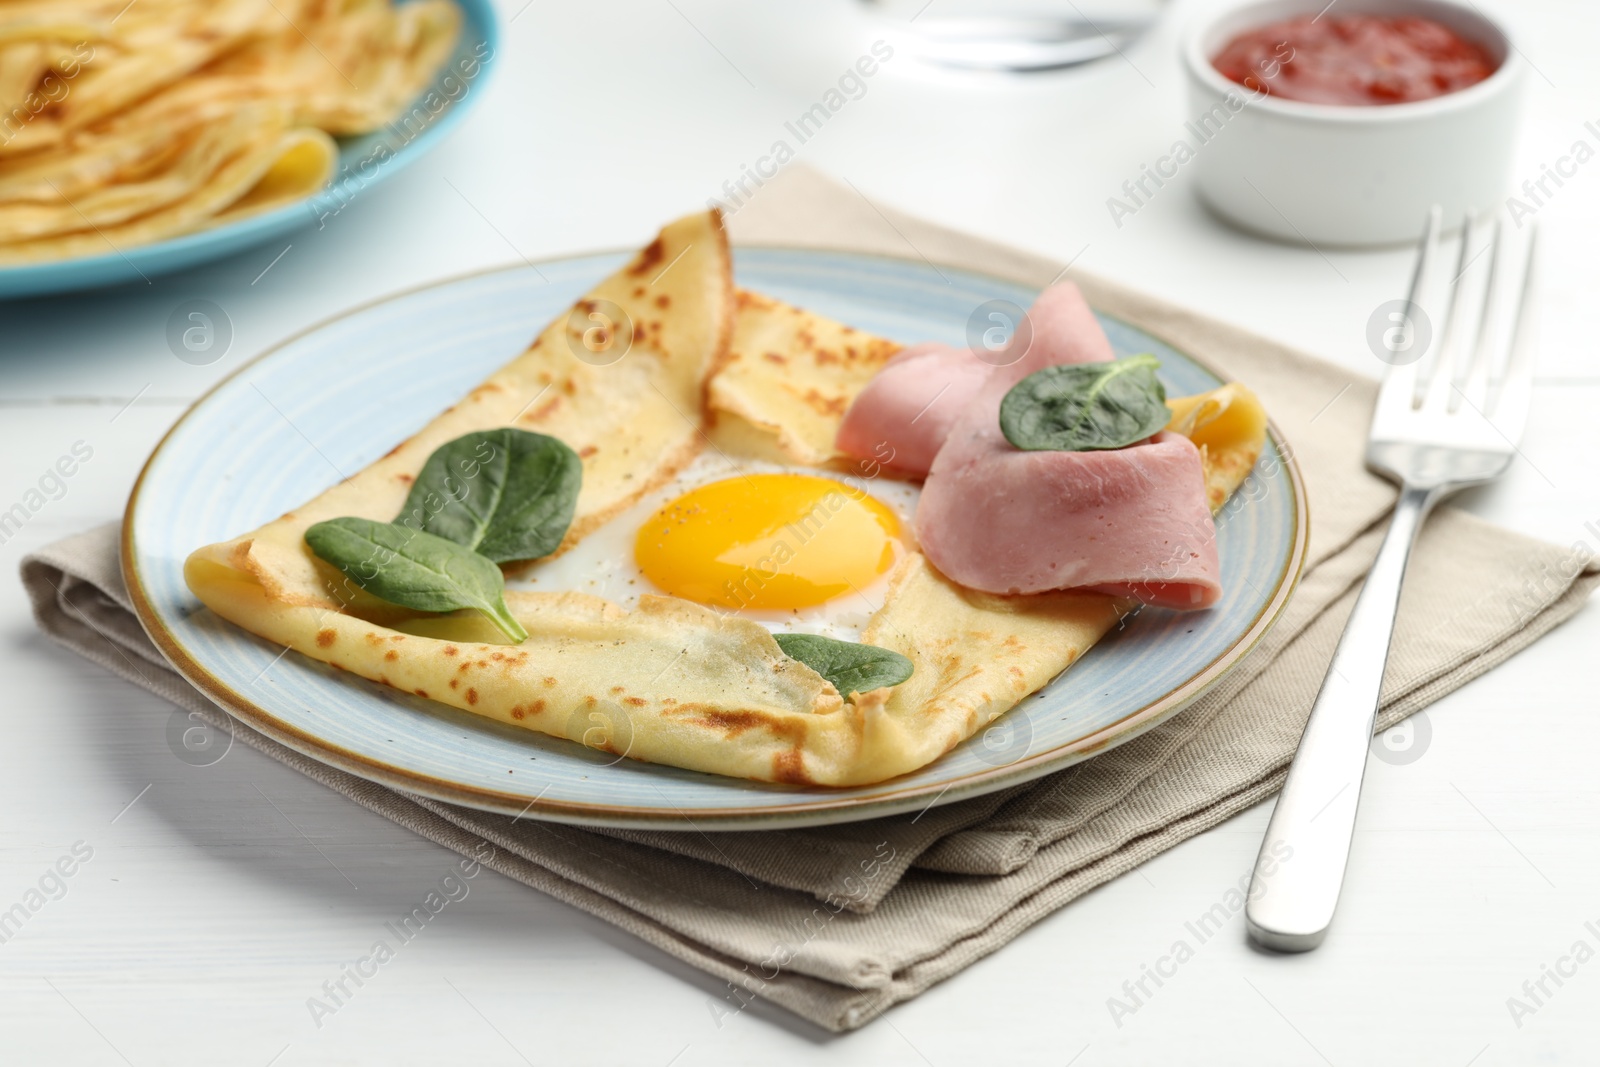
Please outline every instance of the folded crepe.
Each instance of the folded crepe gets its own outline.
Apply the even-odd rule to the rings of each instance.
[[[736,294],[721,218],[710,212],[681,219],[549,326],[523,353],[373,465],[257,531],[194,551],[184,569],[189,586],[211,610],[260,636],[376,682],[501,721],[648,761],[763,781],[840,786],[877,782],[924,766],[977,732],[1072,664],[1127,612],[1128,600],[1073,591],[1009,597],[975,593],[946,580],[916,550],[904,553],[862,640],[904,654],[916,667],[909,681],[848,698],[810,667],[786,656],[762,624],[672,597],[643,595],[634,611],[583,593],[507,590],[505,603],[530,636],[512,646],[477,614],[426,615],[348,591],[344,576],[309,552],[303,536],[313,523],[347,515],[387,522],[397,516],[423,464],[437,447],[470,432],[512,426],[558,437],[583,460],[583,485],[564,545],[569,547],[686,467],[709,438],[816,467],[842,461],[831,442],[846,409],[899,346],[755,294]],[[1224,499],[1246,476],[1262,446],[1262,435],[1220,433],[1202,447],[1207,483]],[[618,310],[631,325],[631,345],[624,359],[601,366],[586,355],[584,331],[592,313]],[[1178,429],[1198,436],[1229,404],[1208,396],[1186,402]]]
[[[37,262],[103,254],[232,221],[307,199],[326,187],[337,173],[339,154],[335,141],[320,129],[290,127],[288,110],[275,104],[243,107],[223,122],[197,124],[182,137],[180,152],[169,141],[143,133],[131,134],[106,147],[100,158],[54,152],[0,172],[0,232],[11,239],[0,244],[0,265]],[[139,171],[138,181],[107,182],[99,170]]]

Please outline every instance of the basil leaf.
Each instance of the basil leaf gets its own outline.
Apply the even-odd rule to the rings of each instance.
[[[573,450],[555,437],[509,428],[470,433],[438,448],[429,458],[414,483],[396,523],[448,539],[498,563],[537,559],[549,555],[559,546],[572,520],[582,479],[582,462]]]
[[[1051,366],[1027,376],[1007,393],[999,409],[1000,428],[1007,439],[1017,449],[1035,451],[1089,451],[1121,448],[1155,434],[1167,426],[1172,414],[1165,404],[1165,391],[1156,375],[1159,359],[1146,353],[1107,362]]]
[[[347,516],[312,525],[303,536],[315,555],[343,571],[363,590],[387,602],[421,611],[444,612],[467,608],[481,612],[516,643],[527,639],[527,632],[510,613],[503,599],[503,576],[498,566],[487,558],[452,541],[404,526]]]
[[[820,636],[800,633],[775,633],[774,638],[786,655],[810,667],[827,680],[845,697],[903,683],[913,675],[913,664],[910,659],[894,651],[871,645],[836,640]]]

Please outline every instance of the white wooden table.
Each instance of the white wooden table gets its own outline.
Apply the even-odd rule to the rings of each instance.
[[[453,856],[241,746],[212,767],[182,763],[166,742],[172,708],[53,647],[33,630],[15,579],[0,582],[0,910],[25,897],[74,846],[93,854],[0,950],[0,1064],[100,1064],[726,1064],[1203,1063],[1472,1065],[1595,1062],[1600,953],[1600,717],[1596,697],[1597,605],[1517,659],[1430,709],[1410,762],[1373,763],[1340,918],[1325,947],[1283,959],[1251,951],[1237,917],[1133,1015],[1114,1021],[1106,1003],[1233,885],[1253,858],[1268,810],[1252,810],[1073,904],[992,957],[858,1033],[833,1038],[765,1007],[717,1020],[717,984],[602,924],[491,873],[319,1029],[305,1005],[453,863]],[[669,0],[575,4],[505,0],[505,63],[471,122],[433,156],[313,231],[199,271],[113,292],[0,305],[0,511],[19,500],[80,440],[94,455],[0,552],[8,572],[28,549],[117,516],[146,452],[191,399],[272,341],[348,307],[399,289],[505,261],[637,243],[751,165],[880,33],[849,0],[795,5]],[[935,73],[897,55],[797,155],[872,195],[941,221],[1040,250],[1319,353],[1362,375],[1381,370],[1362,339],[1369,314],[1403,287],[1409,252],[1327,254],[1249,240],[1209,218],[1180,178],[1118,229],[1104,201],[1176,138],[1186,114],[1173,48],[1184,7],[1123,59],[1068,73],[1002,80]],[[1541,376],[1524,456],[1501,483],[1462,500],[1478,514],[1557,542],[1600,544],[1599,162],[1584,165],[1542,209],[1549,269]],[[1592,4],[1523,3],[1524,52],[1535,66],[1517,180],[1588,140],[1600,91]],[[231,351],[208,367],[176,360],[163,335],[173,308],[196,297],[220,304],[233,324]],[[1507,1006],[1582,941],[1590,950],[1520,1018]]]

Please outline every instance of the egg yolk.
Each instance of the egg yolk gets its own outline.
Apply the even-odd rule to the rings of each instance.
[[[896,516],[887,506],[859,490],[829,478],[790,474],[753,474],[710,483],[682,495],[658,510],[640,529],[635,543],[635,558],[644,576],[668,593],[708,605],[741,609],[795,609],[814,606],[866,586],[893,566],[900,529]]]

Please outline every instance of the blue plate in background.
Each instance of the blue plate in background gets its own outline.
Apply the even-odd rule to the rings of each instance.
[[[267,242],[340,211],[356,197],[424,155],[464,118],[484,87],[499,51],[499,29],[490,0],[456,0],[464,14],[459,47],[430,87],[395,124],[369,134],[340,139],[340,173],[325,191],[308,200],[233,223],[145,245],[132,246],[103,255],[0,268],[0,300],[67,292],[143,281],[228,256]],[[469,78],[461,72],[476,70]]]
[[[183,582],[183,561],[196,548],[240,535],[318,495],[344,473],[362,470],[520,352],[544,325],[629,258],[622,252],[560,259],[447,281],[361,308],[297,336],[240,369],[186,412],[151,456],[130,499],[123,528],[123,572],[143,625],[164,654],[191,683],[248,725],[313,758],[400,790],[487,810],[582,824],[633,826],[762,829],[864,819],[960,800],[1038,777],[1130,740],[1179,711],[1243,658],[1281,613],[1298,579],[1307,544],[1306,501],[1298,470],[1274,429],[1254,472],[1217,519],[1217,540],[1225,596],[1213,610],[1186,614],[1147,609],[1096,645],[1072,668],[938,761],[898,779],[854,788],[801,787],[755,782],[623,759],[366,682],[253,635],[204,609]],[[998,297],[1026,307],[1037,294],[1013,282],[927,263],[838,252],[763,247],[735,251],[739,284],[891,339],[963,344],[971,308]],[[1222,384],[1212,369],[1125,322],[1101,316],[1116,354],[1154,352],[1171,395],[1195,394]]]

